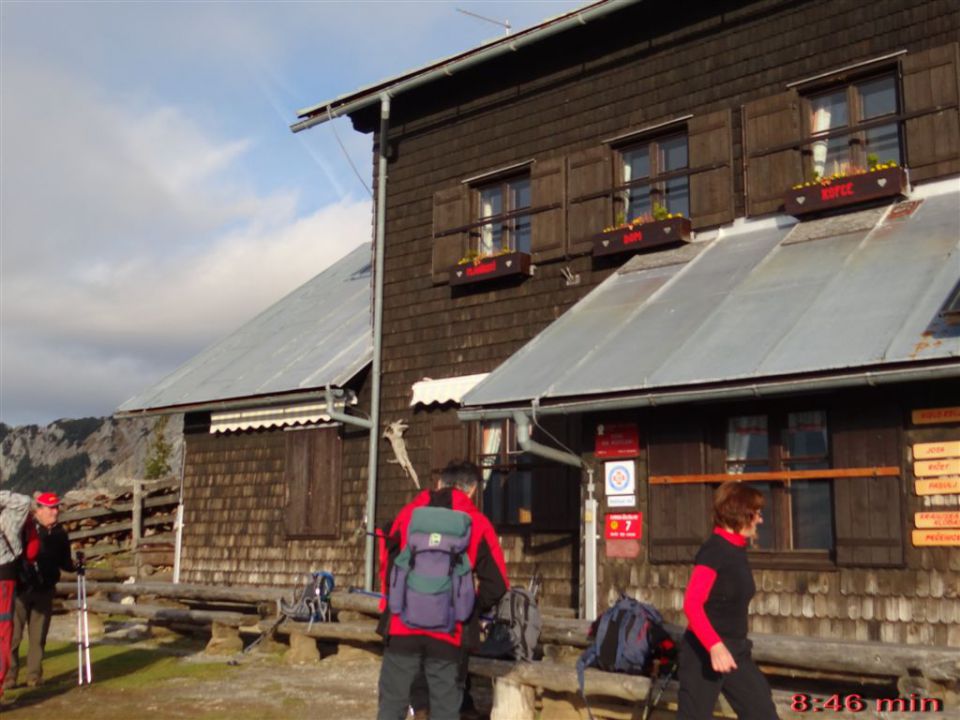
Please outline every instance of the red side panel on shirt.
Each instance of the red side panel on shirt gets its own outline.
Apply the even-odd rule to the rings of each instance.
[[[35,562],[39,554],[40,548],[40,539],[37,531],[35,522],[29,519],[24,528],[24,554],[28,562]]]
[[[689,628],[707,651],[721,640],[707,617],[704,607],[717,576],[716,570],[703,565],[696,565],[693,570],[684,598],[683,608],[688,620]]]

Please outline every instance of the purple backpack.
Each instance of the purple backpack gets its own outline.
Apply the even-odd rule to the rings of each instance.
[[[466,552],[470,540],[471,520],[469,514],[445,508],[425,506],[414,509],[407,532],[407,543],[394,562],[391,572],[388,593],[388,602],[391,613],[398,615],[407,627],[430,631],[453,633],[456,623],[468,620],[474,608],[475,592],[472,568]]]

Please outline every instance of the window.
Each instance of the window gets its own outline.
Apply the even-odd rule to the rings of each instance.
[[[480,256],[488,256],[515,251],[527,253],[531,252],[531,224],[529,212],[523,212],[530,209],[531,201],[531,184],[529,174],[499,180],[476,188],[479,204],[478,220],[483,223],[479,228],[478,243],[475,250]]]
[[[822,411],[805,411],[774,415],[747,415],[728,418],[726,434],[726,472],[732,474],[825,469],[830,467],[826,414]],[[833,526],[833,509],[831,482],[827,480],[789,480],[750,483],[766,496],[765,521],[759,528],[759,548],[766,550],[830,550],[834,547]]]
[[[808,96],[806,100],[808,129],[812,142],[809,152],[810,160],[806,171],[809,179],[847,173],[854,168],[867,168],[872,164],[893,161],[902,164],[897,83],[894,73],[870,78]]]
[[[680,213],[688,217],[690,213],[689,180],[685,171],[689,168],[687,134],[678,134],[624,147],[619,152],[620,159],[622,190],[617,199],[618,205],[615,209],[618,221],[629,221],[647,214],[652,214],[655,206],[660,206],[672,213]]]
[[[285,431],[286,445],[285,468],[286,492],[285,527],[288,538],[340,537],[341,465],[341,440],[338,426]]]
[[[484,514],[497,526],[530,525],[533,521],[533,496],[532,473],[527,456],[519,453],[515,448],[515,435],[513,423],[507,420],[482,422],[480,428],[480,443],[479,464],[482,472],[483,492],[482,505]]]

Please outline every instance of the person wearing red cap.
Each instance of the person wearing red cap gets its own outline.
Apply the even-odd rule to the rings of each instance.
[[[51,617],[56,585],[60,578],[61,570],[73,572],[77,569],[72,560],[69,540],[66,532],[58,522],[60,506],[60,498],[54,492],[44,492],[35,497],[32,523],[39,538],[39,552],[36,559],[36,571],[28,584],[18,585],[15,603],[10,669],[5,682],[6,689],[16,686],[18,673],[18,649],[25,627],[28,632],[28,647],[26,684],[31,687],[38,685],[42,680],[42,660]]]
[[[27,520],[30,507],[30,497],[5,490],[0,490],[0,698],[2,698],[4,682],[10,663],[10,657],[15,588],[18,570],[24,557],[31,563],[36,559],[39,549],[39,540],[31,522]]]

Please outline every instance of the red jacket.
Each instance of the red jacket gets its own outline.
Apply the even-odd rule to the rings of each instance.
[[[477,600],[472,621],[475,625],[478,614],[493,608],[509,587],[503,554],[496,534],[488,518],[481,513],[466,494],[459,489],[447,489],[432,491],[424,490],[401,510],[385,535],[380,533],[380,575],[383,598],[380,605],[381,613],[389,615],[386,598],[389,572],[395,558],[406,545],[408,528],[414,509],[428,505],[448,508],[467,513],[471,519],[471,533],[467,553],[477,581]],[[458,622],[453,633],[432,632],[407,627],[399,617],[390,615],[387,630],[390,637],[423,636],[458,647],[463,644],[464,624]]]

